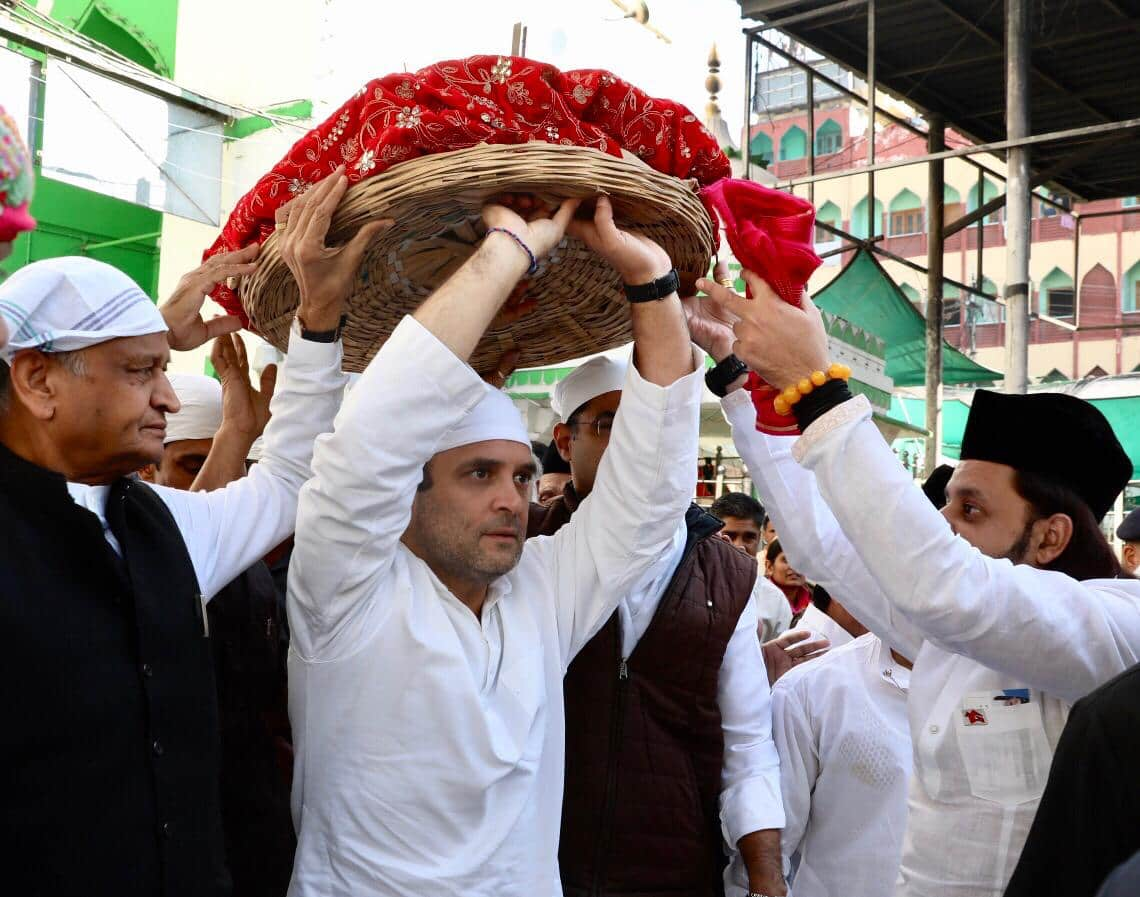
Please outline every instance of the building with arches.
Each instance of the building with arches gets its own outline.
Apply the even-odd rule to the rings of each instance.
[[[1050,376],[1078,380],[1104,371],[1111,375],[1140,371],[1140,213],[1084,218],[1081,224],[1078,271],[1074,271],[1075,216],[1138,208],[1140,199],[1134,197],[1075,204],[1066,197],[1049,195],[1040,188],[1032,204],[1030,271],[1031,282],[1029,372],[1032,382]],[[844,171],[855,175],[795,187],[795,193],[814,202],[818,220],[925,267],[927,252],[927,166],[912,165],[877,172],[873,205],[866,178],[857,172],[867,164],[869,132],[865,107],[816,82],[814,114],[808,115],[804,72],[795,66],[757,72],[753,92],[752,147],[767,147],[768,170],[779,180],[806,175],[811,161],[798,153],[811,133],[815,172]],[[999,209],[945,240],[944,276],[1000,298],[1005,284],[1006,244],[1004,209]],[[1004,369],[1004,305],[946,284],[944,291],[944,324],[946,340],[989,368]],[[951,222],[1003,193],[1004,162],[984,156],[985,174],[958,157],[945,161],[943,220]],[[925,155],[925,141],[903,127],[880,120],[874,135],[876,162],[900,161]],[[818,293],[855,249],[824,228],[816,228],[817,252],[827,256],[808,287]],[[881,263],[911,301],[922,308],[927,288],[926,275],[884,256]],[[862,84],[828,61],[814,67],[851,90]],[[967,138],[947,129],[947,148],[967,146]],[[903,118],[913,113],[897,103],[889,111]]]

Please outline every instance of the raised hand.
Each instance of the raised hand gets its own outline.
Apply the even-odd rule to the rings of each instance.
[[[736,318],[733,328],[736,339],[730,350],[773,386],[782,390],[810,376],[813,371],[828,369],[830,351],[826,332],[820,312],[806,295],[799,308],[785,302],[756,274],[746,269],[743,274],[752,295],[750,299],[738,295],[734,291],[706,279],[699,280],[697,286],[706,292],[722,318]]]
[[[830,641],[822,636],[816,639],[815,634],[807,630],[792,630],[782,634],[776,638],[762,644],[762,652],[771,686],[785,673],[798,664],[823,656],[830,647]]]
[[[260,247],[257,243],[239,250],[214,255],[197,268],[182,277],[173,293],[159,309],[169,329],[168,341],[172,349],[186,351],[204,345],[208,340],[240,330],[241,323],[237,316],[220,316],[205,322],[200,313],[207,295],[221,282],[233,277],[245,276],[253,273]]]
[[[484,381],[493,387],[501,390],[505,385],[506,381],[516,368],[520,355],[520,349],[511,349],[501,355],[493,370],[483,376]]]
[[[497,227],[503,228],[518,236],[534,255],[536,260],[545,257],[562,239],[580,202],[576,199],[564,200],[556,209],[529,195],[513,194],[500,197],[495,202],[487,204],[482,211],[483,220],[488,228]]]
[[[648,237],[619,229],[614,222],[612,202],[607,196],[599,196],[596,202],[595,213],[592,220],[573,220],[567,229],[567,233],[580,239],[596,253],[608,261],[626,284],[637,285],[648,283],[667,274],[673,267],[668,254],[658,245]]]
[[[259,390],[255,390],[250,381],[250,371],[247,353],[242,339],[236,334],[219,336],[212,347],[211,361],[220,378],[223,392],[223,422],[222,426],[246,437],[250,444],[262,434],[270,418],[270,404],[276,384],[277,365],[267,365],[262,373]]]
[[[736,338],[732,328],[736,322],[736,317],[705,297],[692,296],[681,299],[685,313],[692,341],[718,362],[732,353],[732,345]],[[717,283],[722,285],[729,278],[727,266],[724,262],[718,262],[714,273]]]
[[[327,246],[326,241],[333,214],[349,185],[341,165],[335,172],[278,211],[276,221],[281,256],[297,282],[300,294],[298,314],[308,329],[317,331],[332,330],[338,326],[366,249],[377,234],[395,223],[391,218],[365,223],[350,240],[339,246]]]

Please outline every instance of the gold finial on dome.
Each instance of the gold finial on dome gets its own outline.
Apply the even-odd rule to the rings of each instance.
[[[715,42],[711,47],[707,61],[709,73],[705,81],[705,87],[709,94],[709,101],[706,107],[706,123],[720,119],[721,111],[717,102],[717,97],[722,85],[719,75],[720,62]]]

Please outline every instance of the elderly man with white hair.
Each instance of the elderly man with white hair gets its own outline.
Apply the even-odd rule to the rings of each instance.
[[[236,319],[202,320],[203,297],[219,280],[252,272],[255,248],[215,257],[184,278],[161,312],[129,278],[109,266],[84,258],[53,259],[26,266],[0,286],[0,309],[11,338],[0,356],[0,508],[6,533],[0,544],[0,630],[6,635],[0,675],[9,684],[0,747],[0,839],[8,857],[4,889],[23,895],[214,895],[229,892],[218,806],[217,717],[203,603],[293,530],[298,490],[309,475],[313,439],[332,425],[343,381],[336,330],[364,243],[383,224],[372,223],[340,251],[327,249],[320,226],[348,186],[340,172],[306,194],[306,203],[293,207],[282,235],[285,256],[315,288],[301,301],[263,458],[250,476],[212,493],[193,493],[146,485],[132,473],[161,458],[167,416],[180,408],[164,372],[172,348],[185,350],[238,327]]]

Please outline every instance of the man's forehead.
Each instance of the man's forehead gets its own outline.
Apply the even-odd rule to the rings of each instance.
[[[745,518],[740,518],[729,515],[726,515],[721,518],[725,529],[739,530],[744,529],[759,532],[760,528],[753,520]]]
[[[500,439],[502,440],[487,440],[456,447],[437,454],[433,459],[440,459],[445,463],[459,465],[477,460],[488,461],[514,465],[534,464],[531,448],[513,440]]]
[[[960,461],[955,467],[947,486],[947,493],[952,494],[968,490],[984,492],[1003,487],[1013,488],[1014,469],[1007,465],[974,459]]]
[[[94,350],[101,350],[108,355],[126,360],[135,360],[168,361],[170,357],[170,350],[167,336],[164,332],[146,335],[116,338],[90,348]]]
[[[622,395],[622,391],[616,390],[599,395],[587,402],[584,408],[596,413],[615,412],[619,407]]]

